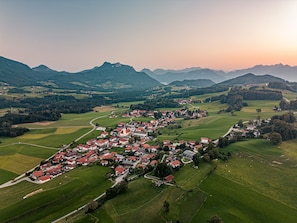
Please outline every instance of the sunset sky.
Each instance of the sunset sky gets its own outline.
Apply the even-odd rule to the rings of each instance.
[[[137,71],[146,68],[180,69],[188,67],[204,67],[216,69],[230,70],[249,67],[259,64],[270,65],[280,63],[297,66],[297,0],[4,0],[3,0],[0,0],[0,55],[15,60],[22,62],[32,67],[44,64],[55,70],[63,70],[75,72],[101,65],[104,61],[119,62],[133,66]]]

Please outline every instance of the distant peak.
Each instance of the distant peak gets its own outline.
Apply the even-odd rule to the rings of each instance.
[[[122,65],[122,64],[118,62],[117,63],[103,62],[105,63],[101,66],[105,66],[106,68],[106,66],[111,67],[121,67]]]
[[[121,63],[118,62],[112,65],[114,67],[121,67],[122,66]]]
[[[43,65],[40,65],[36,67],[32,68],[32,70],[42,72],[50,72],[55,71],[51,69],[45,65],[41,64]]]

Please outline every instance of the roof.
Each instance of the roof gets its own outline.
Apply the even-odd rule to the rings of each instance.
[[[125,168],[121,166],[117,166],[115,169],[115,171],[119,174],[123,173],[125,170]]]
[[[174,178],[174,176],[173,175],[169,175],[165,177],[164,176],[164,180],[168,181],[166,182],[171,182]]]
[[[185,150],[183,153],[184,156],[194,156],[196,153],[190,150]]]
[[[48,175],[44,175],[46,176],[42,176],[37,179],[40,181],[46,181],[51,179],[52,178]]]
[[[169,165],[174,166],[178,166],[182,163],[178,160],[175,160],[169,163],[171,164]]]
[[[34,171],[33,174],[33,176],[37,178],[43,176],[45,173],[42,171]]]

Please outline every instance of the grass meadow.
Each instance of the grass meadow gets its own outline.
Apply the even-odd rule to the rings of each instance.
[[[219,110],[228,108],[226,104],[222,104],[217,101],[209,103],[201,103],[193,105],[206,110],[207,110],[210,116],[202,118],[191,120],[185,120],[181,121],[182,128],[172,129],[165,128],[161,130],[162,134],[158,138],[161,140],[167,139],[174,140],[184,139],[185,140],[200,140],[201,137],[207,137],[212,139],[216,139],[225,134],[231,126],[237,123],[240,119],[244,121],[256,120],[259,115],[262,118],[269,118],[276,114],[280,114],[273,111],[272,109],[274,105],[278,105],[279,101],[264,100],[266,101],[252,101],[245,101],[248,103],[248,107],[243,107],[242,111],[234,112],[234,116],[230,113],[222,113],[218,114]],[[257,108],[261,108],[262,111],[259,113],[255,112]]]
[[[81,167],[62,175],[44,184],[39,185],[26,182],[22,182],[16,185],[6,188],[0,190],[1,201],[0,208],[0,222],[8,221],[13,222],[50,222],[72,211],[88,202],[104,192],[104,191],[111,186],[111,182],[104,177],[106,172],[110,171],[108,168],[95,165],[91,167]],[[23,199],[25,195],[39,189],[43,189],[43,191],[30,197]]]
[[[297,221],[297,206],[295,185],[297,157],[296,141],[285,142],[280,148],[272,145],[267,141],[262,139],[239,142],[230,145],[221,151],[226,152],[232,152],[232,158],[225,162],[219,161],[211,164],[201,163],[198,169],[193,168],[191,164],[186,165],[181,169],[174,173],[176,185],[175,187],[167,186],[155,187],[150,180],[142,178],[130,182],[128,192],[109,201],[96,211],[90,215],[82,217],[78,222],[102,222],[106,223],[147,222],[165,222],[170,220],[184,222],[205,222],[216,214],[225,222],[286,222],[293,223]],[[165,212],[163,206],[165,200],[170,204],[168,213]]]

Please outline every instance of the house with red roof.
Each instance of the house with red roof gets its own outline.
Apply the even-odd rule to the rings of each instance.
[[[38,180],[40,183],[44,183],[50,180],[52,178],[48,175],[44,175],[46,176],[42,176],[38,178]]]
[[[115,174],[116,176],[120,176],[120,175],[124,174],[125,170],[125,168],[121,166],[117,166],[115,169]]]
[[[120,138],[119,140],[119,144],[123,146],[123,145],[127,145],[129,143],[128,139],[124,138]]]
[[[36,180],[37,179],[42,176],[45,175],[45,172],[40,170],[41,171],[34,171],[32,174],[32,178]]]
[[[174,177],[173,175],[169,175],[165,177],[164,176],[164,180],[169,183],[173,181]]]
[[[154,167],[155,166],[157,165],[158,161],[156,160],[152,160],[150,163],[150,165]]]
[[[119,136],[122,137],[127,137],[131,135],[131,130],[128,128],[124,128],[119,132]]]
[[[180,166],[181,164],[182,163],[178,160],[173,160],[175,161],[171,161],[169,164],[172,168],[176,168]]]
[[[109,133],[105,131],[101,133],[99,137],[100,138],[106,138],[107,137]]]

